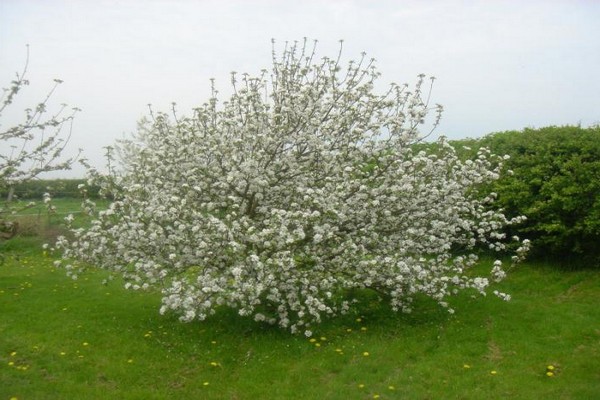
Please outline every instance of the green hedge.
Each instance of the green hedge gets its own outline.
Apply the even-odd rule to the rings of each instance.
[[[493,133],[482,138],[453,141],[453,145],[463,157],[472,157],[479,147],[487,147],[497,154],[511,156],[506,163],[507,168],[513,171],[512,175],[506,174],[489,188],[498,194],[498,206],[504,208],[508,216],[523,214],[528,217],[528,221],[508,234],[515,234],[531,239],[534,246],[533,256],[549,258],[567,265],[582,265],[600,269],[600,126],[585,128],[577,126],[552,127]]]
[[[19,199],[42,199],[44,193],[49,192],[53,198],[78,198],[82,196],[77,186],[86,182],[84,179],[55,179],[53,180],[33,180],[21,183],[15,186],[14,194]],[[99,188],[95,187],[87,187],[89,198],[98,198],[98,192]],[[5,200],[8,195],[8,189],[0,187],[0,199]]]

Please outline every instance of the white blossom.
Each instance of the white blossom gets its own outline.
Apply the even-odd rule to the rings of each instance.
[[[162,290],[161,313],[176,312],[182,321],[203,320],[222,304],[237,309],[239,314],[311,336],[311,326],[325,317],[347,312],[354,303],[347,295],[356,289],[373,290],[386,295],[395,311],[411,312],[413,297],[420,292],[434,299],[451,312],[448,299],[460,290],[472,289],[484,295],[491,280],[467,273],[479,260],[472,250],[482,244],[498,251],[504,249],[502,229],[523,219],[509,219],[489,207],[495,196],[480,197],[476,193],[481,184],[498,178],[503,161],[483,148],[475,159],[462,162],[443,137],[431,151],[414,151],[413,144],[423,138],[417,129],[431,108],[423,75],[410,93],[405,86],[393,85],[381,96],[374,92],[374,83],[379,74],[366,58],[348,65],[343,73],[340,60],[327,58],[316,61],[306,42],[289,46],[279,58],[274,54],[273,70],[256,77],[234,75],[234,95],[221,105],[214,94],[189,117],[157,113],[140,122],[137,137],[121,143],[122,169],[104,176],[93,170],[90,182],[99,184],[114,199],[108,212],[98,213],[88,229],[73,230],[71,241],[61,237],[55,245],[62,250],[68,271],[78,274],[85,265],[95,265],[121,274],[128,285]],[[495,263],[490,278],[495,282],[505,277],[501,263]],[[523,240],[512,261],[521,261],[530,245]],[[442,107],[434,107],[437,111],[432,125],[438,124]]]

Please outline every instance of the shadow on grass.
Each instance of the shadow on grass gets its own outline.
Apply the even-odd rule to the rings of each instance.
[[[395,335],[403,331],[417,327],[425,329],[434,325],[438,326],[448,324],[453,316],[431,299],[424,296],[417,296],[413,304],[413,313],[394,312],[390,305],[371,292],[363,291],[357,295],[358,302],[345,314],[326,318],[319,324],[312,325],[309,329],[317,335],[322,335],[334,337],[352,329],[359,331],[367,327],[371,332],[388,335]],[[256,322],[250,317],[241,317],[234,308],[222,307],[204,321],[196,321],[189,323],[181,323],[176,315],[171,313],[161,317],[163,324],[168,324],[181,335],[191,340],[198,337],[198,332],[207,332],[220,337],[243,338],[253,340],[262,340],[267,339],[271,341],[286,343],[292,338],[306,340],[302,330],[296,335],[291,334],[289,330],[263,322]]]

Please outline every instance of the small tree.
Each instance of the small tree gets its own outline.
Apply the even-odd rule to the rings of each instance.
[[[26,75],[29,62],[29,49],[27,45],[27,56],[24,68],[21,73],[16,73],[16,77],[10,84],[9,88],[3,88],[3,92],[0,98],[0,142],[2,146],[0,152],[0,192],[7,192],[7,197],[0,205],[0,239],[11,238],[17,231],[15,222],[9,220],[9,215],[15,211],[14,201],[14,187],[20,183],[33,179],[45,172],[68,169],[73,162],[73,158],[65,159],[60,157],[71,136],[72,124],[77,108],[67,111],[67,105],[62,104],[56,113],[46,116],[49,101],[57,87],[62,81],[58,79],[54,79],[54,85],[43,100],[33,108],[26,109],[23,122],[8,128],[3,126],[1,118],[7,110],[13,103],[16,96],[25,86],[29,85]],[[62,133],[66,125],[68,133]]]
[[[374,85],[379,73],[365,57],[342,68],[340,57],[315,60],[315,49],[308,50],[306,41],[287,46],[280,58],[273,51],[273,68],[257,77],[232,73],[233,96],[220,106],[213,86],[213,96],[188,118],[158,113],[141,122],[137,138],[122,143],[123,169],[102,182],[115,199],[108,209],[99,213],[89,229],[74,230],[74,241],[61,238],[57,244],[63,253],[67,270],[75,277],[84,269],[81,260],[116,272],[125,277],[127,289],[162,288],[162,313],[172,310],[180,314],[183,321],[203,320],[222,304],[237,309],[240,314],[311,335],[310,325],[328,316],[347,311],[353,302],[348,293],[357,288],[377,291],[396,310],[409,312],[415,295],[422,292],[448,308],[446,298],[461,289],[472,288],[484,294],[489,282],[485,277],[470,277],[464,272],[478,261],[468,250],[483,242],[495,250],[503,250],[501,228],[521,219],[508,220],[500,213],[486,209],[493,196],[480,200],[474,193],[478,184],[497,178],[502,163],[483,149],[475,160],[462,163],[442,139],[436,152],[413,152],[411,145],[421,139],[417,130],[430,110],[424,76],[420,76],[412,92],[406,87],[393,84],[384,95],[375,94]],[[505,277],[499,260],[491,270],[494,281]],[[434,126],[438,123],[442,107],[436,106]],[[526,246],[513,259],[518,261]]]

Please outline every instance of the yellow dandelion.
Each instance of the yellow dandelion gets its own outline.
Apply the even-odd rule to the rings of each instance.
[[[472,367],[468,364],[464,364],[463,367],[465,369],[469,369]]]
[[[315,347],[319,347],[322,345],[319,343],[315,343]]]
[[[363,352],[363,356],[367,357],[368,356],[370,355],[369,352]]]
[[[357,318],[356,321],[356,322],[360,322],[358,323],[362,322],[362,319],[361,318]]]
[[[380,395],[379,394],[375,394],[374,393],[373,398],[376,399],[380,398]]]
[[[496,375],[497,373],[497,371],[493,370],[490,372],[492,375]]]
[[[392,391],[395,390],[395,386],[391,385],[390,386],[389,384],[388,389]]]
[[[213,345],[218,343],[215,341],[211,341],[211,345],[212,343]]]
[[[90,344],[87,342],[83,342],[82,346],[83,344],[83,346],[87,346]]]
[[[65,356],[66,354],[66,352],[60,352],[61,357],[62,356]]]
[[[339,353],[342,352],[342,349],[338,348],[336,348],[335,351]]]
[[[552,371],[556,368],[552,365],[548,365],[547,368],[548,371]]]
[[[208,386],[209,384],[209,382],[205,381],[207,382],[203,382],[203,386]]]
[[[547,371],[549,372],[546,372],[546,374],[549,378],[550,377],[554,376],[554,373],[551,371]]]
[[[367,331],[367,327],[361,327],[361,331]]]
[[[11,362],[8,362],[9,367],[10,366],[14,366],[15,363],[13,361],[9,361]]]
[[[18,400],[18,398],[16,397],[11,397],[10,400]]]
[[[312,338],[308,341],[311,343],[315,343],[317,340],[314,338]]]
[[[349,329],[345,329],[347,330],[345,331],[349,333],[353,331],[352,330],[351,328],[347,328]]]
[[[129,359],[128,358],[127,363],[133,363],[133,359]]]
[[[220,364],[218,363],[213,361],[213,362],[210,363],[211,366],[216,367]]]
[[[327,338],[323,336],[321,337],[320,338],[321,341],[326,341],[327,339]]]
[[[365,385],[361,383],[362,384],[358,384],[358,388],[361,389],[362,389],[366,386]]]
[[[17,353],[18,352],[14,351],[10,353],[10,356],[13,357],[17,355]]]

